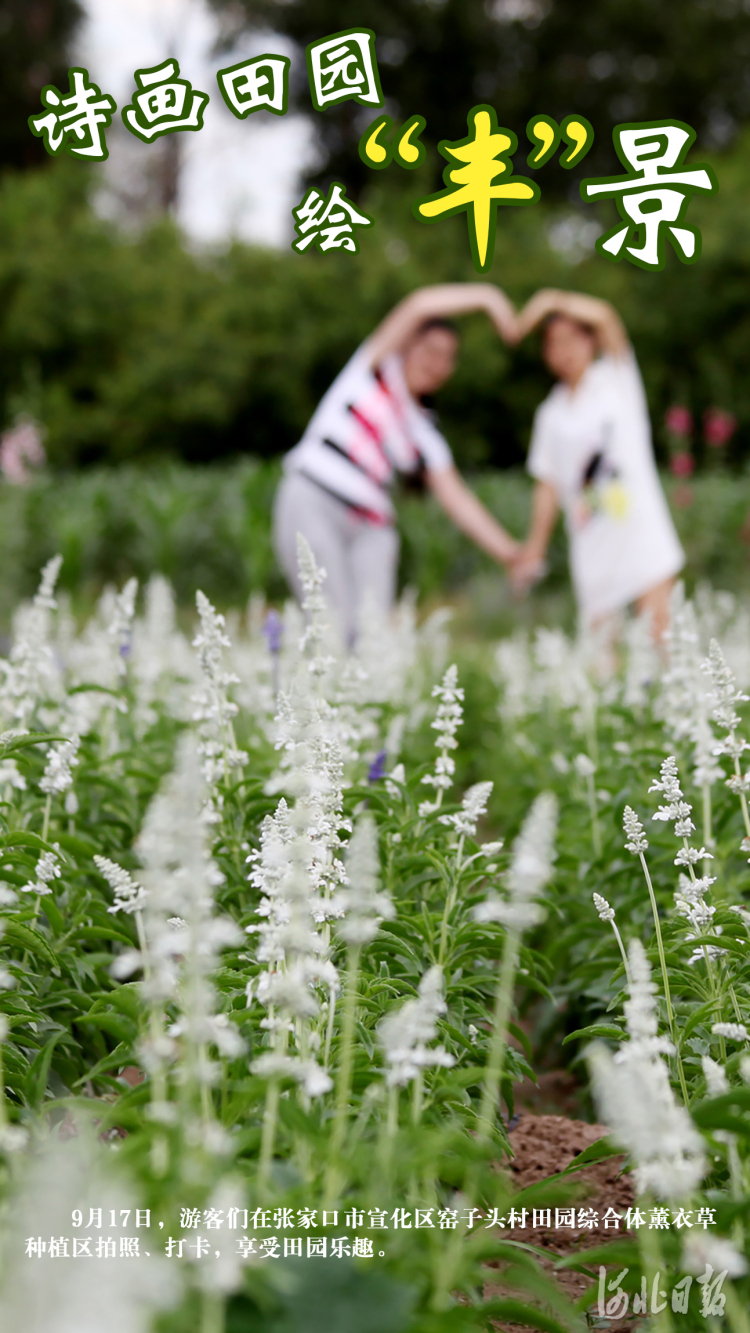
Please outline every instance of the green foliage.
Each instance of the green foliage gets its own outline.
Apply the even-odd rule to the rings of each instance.
[[[723,142],[748,115],[743,71],[750,51],[750,22],[743,8],[689,0],[664,0],[657,7],[643,2],[626,6],[611,0],[583,7],[574,0],[532,0],[523,4],[461,0],[428,5],[417,0],[265,0],[241,0],[241,4],[212,0],[213,6],[238,28],[238,9],[250,27],[264,22],[302,45],[343,28],[362,24],[377,32],[380,76],[390,112],[399,122],[418,112],[426,118],[425,140],[433,147],[442,139],[460,139],[466,132],[466,113],[478,102],[489,102],[497,109],[499,122],[512,128],[521,141],[516,171],[528,150],[523,131],[531,115],[545,112],[560,121],[571,112],[585,115],[595,126],[596,142],[581,174],[605,174],[618,168],[611,146],[611,130],[617,122],[677,117],[696,127],[701,138]],[[363,127],[350,102],[314,118],[326,155],[324,170],[362,180],[367,174],[357,159],[357,142]],[[564,171],[549,166],[543,176],[546,188],[565,198],[570,183]],[[300,110],[310,114],[306,86],[299,97]]]
[[[402,754],[409,774],[369,782],[370,751],[392,730],[401,697],[351,697],[340,710],[350,737],[346,774],[338,777],[337,748],[329,774],[343,785],[343,805],[330,804],[324,836],[333,849],[366,803],[377,823],[381,882],[397,909],[359,953],[356,969],[334,926],[330,949],[343,978],[356,977],[355,1046],[342,1143],[332,1142],[332,1097],[310,1096],[286,1072],[270,1081],[252,1066],[271,1041],[252,985],[268,970],[253,946],[261,888],[249,875],[258,847],[282,788],[293,806],[302,767],[280,767],[272,722],[271,662],[256,629],[239,640],[233,659],[243,676],[199,674],[169,616],[163,586],[147,593],[147,619],[123,630],[123,610],[108,597],[80,637],[66,621],[54,634],[38,598],[25,628],[27,649],[3,663],[0,696],[5,721],[22,713],[68,719],[80,695],[89,711],[77,715],[81,741],[69,791],[43,789],[54,733],[4,734],[0,747],[0,932],[0,1013],[9,1027],[0,1038],[0,1150],[14,1128],[26,1127],[38,1149],[75,1121],[118,1145],[117,1164],[166,1228],[159,1242],[184,1230],[180,1208],[209,1206],[215,1187],[230,1174],[248,1206],[266,1208],[383,1209],[387,1222],[396,1208],[454,1209],[456,1225],[384,1226],[383,1253],[371,1261],[247,1265],[227,1314],[227,1329],[261,1326],[283,1333],[326,1327],[411,1333],[485,1329],[502,1306],[480,1296],[486,1262],[508,1263],[508,1283],[524,1297],[508,1305],[516,1317],[551,1332],[581,1330],[575,1311],[534,1261],[480,1224],[465,1232],[458,1211],[468,1199],[507,1209],[513,1195],[510,1180],[492,1165],[507,1143],[501,1119],[480,1137],[473,1136],[491,1033],[487,1021],[506,935],[501,925],[476,922],[473,912],[499,869],[471,836],[422,806],[435,756],[430,690],[442,651],[436,628],[415,637],[405,616],[404,700],[416,709]],[[113,908],[112,890],[93,856],[104,855],[161,891],[137,864],[145,808],[172,764],[178,735],[196,716],[197,686],[220,695],[229,681],[251,702],[235,716],[239,774],[220,773],[206,746],[216,816],[208,834],[219,876],[217,906],[239,926],[210,980],[224,1024],[245,1040],[245,1050],[218,1057],[216,1081],[204,1083],[200,1122],[193,1118],[186,1028],[178,1041],[190,991],[186,975],[162,1003],[172,1049],[161,1094],[148,1051],[156,1012],[147,952],[135,958],[143,979],[124,981],[116,963],[144,946],[149,916]],[[424,973],[435,963],[444,969],[447,1010],[438,1035],[450,1058],[422,1068],[407,1088],[386,1084],[378,1027],[384,1016],[416,994]],[[306,1022],[311,1049],[338,1079],[347,1041],[340,1003]],[[288,639],[279,665],[298,708],[310,663]],[[193,1333],[201,1297],[186,1273],[192,1297],[163,1320],[164,1333]],[[501,1094],[512,1113],[512,1082],[534,1076],[523,1049],[506,1050]],[[547,963],[522,946],[519,959],[527,984],[546,994]],[[273,1112],[275,1145],[269,1178],[258,1153],[269,1117],[269,1087],[281,1092]],[[168,848],[191,831],[162,818],[158,829]],[[14,1158],[10,1180],[0,1167],[0,1195],[23,1180],[23,1166]],[[147,1068],[146,1080],[128,1089],[123,1070]],[[329,692],[352,690],[342,661],[338,686],[326,675]],[[440,789],[441,815],[455,815],[458,805]],[[39,866],[51,855],[59,873],[45,881]],[[321,745],[335,712],[315,721]],[[53,674],[41,688],[35,670],[46,660]],[[205,1127],[222,1132],[221,1147],[212,1147]],[[470,1309],[460,1313],[455,1292],[470,1296]],[[152,1116],[166,1097],[171,1117]],[[183,943],[174,965],[182,967],[189,952]]]
[[[144,582],[155,569],[171,580],[181,606],[190,603],[196,583],[219,605],[240,605],[255,591],[279,601],[287,594],[271,545],[271,510],[279,473],[278,463],[248,458],[209,467],[187,467],[176,462],[133,465],[38,476],[28,487],[0,485],[0,628],[7,628],[14,605],[35,590],[38,569],[58,550],[64,557],[61,584],[74,595],[76,610],[87,611],[104,584],[135,576]],[[560,527],[550,550],[548,579],[527,599],[513,602],[505,579],[496,566],[453,526],[444,522],[432,498],[403,493],[398,502],[402,543],[401,580],[427,602],[450,595],[460,616],[460,627],[487,634],[540,623],[572,624],[574,614],[568,581],[565,539]],[[741,591],[747,579],[746,519],[750,508],[750,476],[731,476],[716,470],[692,481],[685,506],[684,488],[666,479],[667,495],[682,502],[672,509],[688,558],[686,577],[692,587],[705,580],[730,591]],[[480,472],[470,478],[476,492],[512,534],[521,537],[527,528],[530,481],[516,470],[499,473]]]
[[[78,0],[47,0],[43,3],[31,3],[27,0],[4,0],[0,14],[0,171],[7,168],[26,169],[50,163],[41,141],[33,138],[28,125],[28,116],[43,109],[39,95],[43,85],[53,83],[67,92],[71,42],[84,12]]]
[[[358,253],[298,254],[235,244],[222,253],[187,251],[173,225],[164,221],[138,238],[125,237],[92,213],[87,200],[100,168],[61,163],[42,173],[6,177],[0,186],[0,397],[4,425],[25,409],[45,424],[50,459],[55,467],[169,456],[199,462],[241,453],[274,456],[297,442],[319,399],[352,352],[397,301],[416,286],[441,281],[474,281],[464,220],[453,217],[427,228],[411,217],[411,202],[430,187],[425,167],[396,186],[381,173],[370,182],[363,204],[378,224]],[[666,406],[678,399],[699,415],[711,405],[735,411],[741,424],[729,451],[733,462],[746,453],[750,436],[750,407],[745,370],[750,351],[746,302],[748,158],[745,141],[713,163],[721,186],[717,198],[693,201],[689,218],[704,229],[701,263],[687,269],[675,261],[655,275],[607,263],[574,240],[584,218],[579,209],[547,202],[528,210],[502,210],[491,276],[520,304],[539,286],[575,287],[612,300],[625,318],[643,369],[659,448],[663,444],[661,421]],[[533,414],[550,385],[533,341],[509,351],[481,316],[462,320],[463,349],[456,375],[439,397],[440,420],[460,466],[519,464],[524,456]],[[568,259],[549,245],[563,227],[573,236]],[[700,463],[706,453],[699,430],[692,447]],[[601,205],[600,225],[612,226],[611,205]]]

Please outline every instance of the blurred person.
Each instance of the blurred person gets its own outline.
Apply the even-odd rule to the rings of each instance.
[[[455,524],[499,563],[510,565],[520,548],[469,489],[454,466],[451,451],[422,400],[437,392],[454,373],[459,339],[449,318],[483,310],[506,342],[516,342],[516,314],[508,298],[491,283],[433,285],[415,291],[399,303],[354,354],[323,397],[298,444],[287,455],[274,509],[274,545],[279,562],[299,601],[303,600],[297,568],[297,532],[307,539],[318,563],[327,571],[325,594],[338,616],[347,642],[353,644],[364,605],[385,614],[395,599],[399,543],[390,491],[396,472],[422,480]]]
[[[564,510],[569,541],[571,574],[582,623],[591,629],[615,629],[618,614],[633,603],[638,614],[648,614],[654,639],[660,641],[669,622],[669,600],[674,581],[685,560],[656,470],[646,398],[636,359],[620,316],[608,302],[573,292],[540,290],[517,316],[518,337],[543,324],[542,358],[557,382],[535,414],[527,467],[535,481],[530,532],[514,567],[513,582],[520,589],[542,577],[546,552],[560,506]]]

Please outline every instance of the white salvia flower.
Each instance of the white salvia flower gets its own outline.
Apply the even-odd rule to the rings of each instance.
[[[49,886],[55,878],[59,878],[61,874],[58,857],[54,852],[43,852],[38,860],[35,871],[36,880],[28,883],[21,887],[21,892],[30,893],[35,893],[39,896],[45,896],[51,894],[52,890]]]
[[[27,1146],[29,1138],[28,1132],[20,1126],[12,1124],[0,1125],[0,1149],[10,1154],[20,1152]],[[0,1302],[0,1310],[3,1308]]]
[[[145,1260],[144,1232],[140,1232],[140,1258],[124,1253],[85,1266],[61,1257],[57,1263],[50,1243],[70,1235],[71,1210],[81,1209],[85,1220],[91,1209],[103,1209],[104,1218],[113,1210],[133,1209],[143,1201],[133,1196],[123,1177],[113,1175],[110,1148],[105,1148],[79,1124],[76,1135],[63,1142],[52,1136],[22,1162],[13,1174],[13,1188],[7,1202],[0,1239],[0,1326],[5,1330],[16,1329],[31,1333],[150,1333],[157,1313],[177,1303],[182,1297],[181,1283],[168,1261],[154,1252]],[[28,1237],[40,1238],[48,1247],[37,1264],[24,1257]]]
[[[634,1175],[638,1194],[652,1193],[659,1198],[675,1201],[689,1197],[698,1187],[707,1169],[703,1142],[686,1109],[675,1102],[662,1053],[671,1049],[670,1044],[657,1036],[657,1023],[649,965],[641,941],[633,940],[629,948],[630,971],[630,999],[625,1007],[629,1039],[614,1056],[600,1042],[590,1046],[587,1053],[598,1110],[614,1137],[630,1154],[635,1164]]]
[[[238,711],[238,705],[228,698],[228,688],[239,683],[239,676],[223,669],[224,650],[231,648],[231,642],[225,632],[225,617],[217,612],[203,592],[199,590],[195,593],[201,628],[193,641],[193,647],[197,649],[203,683],[203,687],[191,697],[194,708],[192,716],[198,727],[202,775],[209,789],[214,789],[217,783],[234,768],[243,766],[247,761],[247,754],[236,747],[232,722]],[[210,790],[207,796],[206,817],[213,823],[219,822],[222,797],[214,790]]]
[[[544,919],[544,909],[534,901],[542,890],[552,874],[554,858],[554,844],[557,822],[557,801],[552,793],[541,793],[534,801],[514,844],[512,861],[506,877],[507,900],[493,893],[474,909],[474,919],[480,922],[497,922],[520,932]]]
[[[504,840],[499,840],[497,841],[493,841],[482,844],[479,850],[482,856],[488,857],[492,857],[499,854],[502,850],[504,846]]]
[[[464,690],[458,686],[458,668],[453,663],[446,671],[441,682],[432,689],[432,696],[439,699],[435,721],[430,725],[438,734],[435,745],[440,752],[436,761],[434,773],[422,777],[422,783],[434,787],[437,792],[436,802],[424,802],[420,805],[418,813],[422,816],[434,813],[442,802],[443,792],[451,787],[455,771],[455,762],[449,752],[459,747],[455,737],[463,718],[463,708]]]
[[[215,682],[222,682],[223,678],[222,664],[223,660],[223,650],[231,648],[231,641],[225,633],[226,620],[224,616],[217,612],[209,600],[199,589],[196,593],[196,604],[200,621],[200,630],[193,640],[193,647],[197,649],[201,670],[207,678]]]
[[[671,1054],[674,1048],[669,1040],[658,1036],[657,1015],[653,997],[657,990],[651,979],[651,970],[643,945],[635,938],[629,945],[630,978],[628,988],[630,997],[623,1005],[630,1042],[615,1055],[615,1062],[619,1063],[633,1056],[655,1058],[662,1053]]]
[[[463,798],[461,811],[454,814],[439,816],[439,822],[453,827],[458,835],[464,837],[475,837],[478,821],[486,812],[488,801],[493,789],[494,783],[490,781],[484,781],[476,784],[467,790]]]
[[[139,1055],[151,1073],[175,1053],[175,1039],[182,1038],[186,1056],[180,1067],[195,1085],[206,1087],[213,1084],[219,1070],[206,1051],[210,1043],[233,1059],[244,1047],[236,1027],[215,1011],[217,998],[212,978],[218,967],[221,951],[244,940],[240,930],[230,918],[214,915],[214,893],[223,878],[210,854],[209,825],[204,816],[205,793],[194,736],[186,734],[179,743],[175,768],[150,804],[135,846],[144,869],[143,929],[146,943],[142,989],[147,999],[160,1005],[169,998],[178,1004],[178,1021],[154,1043],[149,1036],[142,1044]]]
[[[323,655],[320,650],[328,626],[323,621],[327,609],[326,602],[321,590],[327,575],[326,569],[318,566],[311,548],[306,539],[298,531],[297,536],[297,558],[299,577],[305,595],[302,602],[302,609],[305,619],[305,629],[299,644],[300,653],[308,659],[308,671],[314,677],[321,678],[333,663],[332,659]]]
[[[675,741],[690,740],[693,744],[693,779],[697,787],[709,787],[723,775],[714,755],[716,740],[711,727],[710,716],[716,701],[713,689],[701,664],[700,636],[694,606],[684,595],[684,587],[680,582],[673,591],[670,609],[670,625],[664,636],[668,651],[668,665],[663,674],[661,705],[666,728]]]
[[[389,1086],[402,1086],[413,1080],[426,1067],[434,1066],[451,1067],[455,1060],[442,1046],[432,1047],[427,1045],[437,1037],[437,1020],[448,1009],[443,996],[442,968],[434,966],[425,973],[420,983],[417,998],[409,1000],[396,1011],[387,1015],[379,1025],[379,1040],[384,1052],[387,1067],[386,1080]]]
[[[257,959],[266,966],[247,993],[249,1002],[257,1000],[269,1011],[260,1025],[272,1034],[273,1050],[258,1057],[264,1063],[251,1067],[276,1078],[274,1059],[285,1056],[285,1071],[302,1083],[308,1096],[318,1096],[328,1088],[328,1076],[309,1060],[316,1036],[309,1024],[320,1012],[319,988],[326,987],[330,998],[339,988],[338,974],[328,955],[328,920],[343,912],[338,893],[330,893],[346,882],[346,870],[336,851],[341,847],[343,770],[338,743],[327,734],[322,703],[311,698],[309,675],[305,675],[307,722],[298,722],[290,707],[287,711],[288,747],[291,763],[288,786],[298,794],[292,809],[282,800],[274,816],[263,821],[260,851],[251,854],[251,882],[263,893],[256,912],[262,923],[247,930],[258,935]],[[372,922],[363,918],[381,914],[368,885],[363,883],[364,899],[356,933],[370,933]],[[365,853],[363,860],[371,862],[364,879],[370,879],[376,857]],[[290,1033],[297,1045],[295,1055],[285,1049]]]
[[[362,815],[358,821],[350,840],[346,861],[349,887],[341,889],[332,901],[333,908],[344,915],[336,924],[337,933],[347,944],[356,948],[368,943],[376,936],[381,920],[394,918],[395,913],[391,898],[388,894],[379,891],[379,868],[376,824],[371,815]]]
[[[14,790],[25,791],[27,786],[24,776],[18,771],[17,762],[13,759],[0,760],[0,787],[9,787]]]
[[[663,792],[667,804],[660,807],[652,817],[655,820],[671,821],[681,817],[684,798],[680,785],[676,759],[674,756],[669,756],[661,763],[660,779],[655,779],[649,788],[649,792]]]
[[[129,654],[133,622],[135,611],[135,601],[138,589],[138,579],[132,576],[126,583],[121,591],[115,598],[110,622],[108,626],[108,633],[113,643],[117,656],[117,666],[118,674],[125,675],[127,670],[127,658]]]
[[[701,1061],[709,1095],[713,1097],[721,1095],[729,1091],[729,1082],[724,1067],[709,1056],[704,1054]]]
[[[655,648],[651,623],[649,615],[638,615],[630,620],[625,627],[626,662],[623,695],[623,701],[627,709],[641,708],[648,703],[651,686],[658,677],[658,658]]]
[[[0,990],[9,990],[14,988],[16,984],[16,980],[6,967],[0,964]],[[6,1038],[10,1029],[9,1021],[4,1015],[0,1015],[0,1043]],[[5,922],[0,918],[0,940],[5,932]]]
[[[80,739],[77,735],[69,740],[52,745],[47,752],[47,760],[43,776],[39,784],[40,790],[48,795],[64,793],[70,788],[73,782],[72,768],[78,765],[78,751],[80,744]]]
[[[703,666],[703,670],[710,676],[715,694],[715,703],[711,714],[720,727],[728,733],[726,740],[718,748],[719,752],[739,756],[747,747],[747,743],[736,737],[735,732],[741,721],[734,705],[747,701],[748,696],[739,690],[734,676],[717,641],[712,639],[709,646],[709,655]]]
[[[333,1088],[333,1082],[329,1074],[313,1059],[303,1060],[296,1056],[274,1051],[267,1051],[252,1061],[250,1067],[252,1072],[260,1077],[271,1078],[287,1077],[294,1079],[302,1086],[309,1097],[314,1098],[324,1095]]]
[[[37,707],[44,699],[59,693],[59,670],[50,642],[51,613],[58,607],[54,597],[54,589],[62,563],[62,556],[56,555],[43,568],[39,588],[31,604],[20,609],[16,616],[14,641],[8,661],[0,661],[0,671],[4,676],[0,689],[0,710],[6,713],[24,730]]]
[[[623,815],[624,830],[627,838],[625,845],[626,849],[634,855],[638,855],[648,850],[648,844],[643,827],[632,808],[626,805]]]
[[[744,1024],[732,1022],[719,1022],[713,1024],[711,1030],[713,1034],[735,1041],[747,1041],[750,1037],[748,1030]]]
[[[498,681],[503,692],[499,708],[500,715],[510,723],[517,723],[518,719],[533,711],[536,706],[534,691],[536,676],[531,659],[527,633],[518,630],[513,636],[502,640],[496,650],[495,659]]]
[[[748,1271],[748,1265],[744,1255],[727,1239],[711,1235],[705,1231],[687,1234],[683,1243],[682,1266],[687,1272],[701,1276],[712,1269],[719,1273],[725,1273],[731,1278],[737,1278],[745,1275]]]
[[[114,914],[121,910],[131,914],[142,909],[147,897],[146,891],[141,885],[134,881],[128,872],[116,863],[103,856],[95,855],[93,859],[98,869],[113,890],[114,896],[114,903],[106,909],[109,913]]]
[[[705,847],[696,848],[688,847],[683,847],[677,854],[674,860],[674,864],[678,866],[692,866],[703,860],[713,859],[713,854],[708,852]]]
[[[680,873],[678,889],[673,896],[677,912],[688,920],[695,934],[705,933],[710,927],[716,909],[704,902],[704,895],[715,881],[715,877],[705,876],[692,879]],[[693,934],[686,937],[694,938]]]
[[[615,911],[604,897],[594,891],[593,896],[594,904],[600,919],[605,922],[613,922],[615,919]]]
[[[196,1279],[202,1290],[226,1295],[238,1289],[242,1285],[245,1266],[248,1261],[238,1255],[235,1247],[223,1245],[220,1252],[213,1254],[211,1264],[196,1265]],[[221,1226],[221,1219],[228,1219],[232,1211],[243,1211],[248,1202],[244,1181],[236,1177],[225,1177],[221,1179],[208,1200],[208,1212]]]
[[[587,754],[579,753],[574,757],[573,766],[576,772],[580,777],[587,778],[592,777],[596,771],[596,766]]]

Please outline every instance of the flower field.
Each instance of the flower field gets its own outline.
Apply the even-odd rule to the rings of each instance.
[[[48,562],[35,598],[16,612],[10,656],[0,663],[0,1187],[2,1201],[0,1327],[60,1333],[194,1333],[461,1333],[465,1330],[714,1329],[750,1333],[750,1009],[746,694],[750,681],[750,612],[728,594],[677,595],[665,659],[657,657],[641,624],[630,624],[618,653],[554,630],[520,631],[496,645],[452,645],[445,612],[420,622],[408,597],[387,626],[368,616],[355,655],[342,654],[327,622],[324,576],[301,549],[307,606],[274,612],[255,594],[245,613],[220,616],[200,591],[193,634],[179,629],[170,585],[161,578],[104,592],[94,616],[80,627],[57,588],[60,560]],[[538,1074],[565,1070],[580,1118],[607,1126],[565,1170],[520,1187],[512,1172],[514,1126]],[[586,1168],[610,1159],[625,1171],[633,1207],[587,1206]],[[561,1242],[547,1249],[527,1237],[545,1225]]]

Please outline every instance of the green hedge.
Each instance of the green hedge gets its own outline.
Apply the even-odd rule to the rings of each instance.
[[[41,564],[58,550],[64,557],[62,583],[85,605],[107,581],[120,583],[132,573],[144,580],[157,569],[172,580],[181,603],[190,603],[198,586],[220,605],[241,604],[253,590],[263,589],[275,600],[285,595],[284,583],[274,561],[270,537],[271,504],[279,473],[279,464],[246,458],[230,463],[197,468],[179,464],[94,469],[78,473],[39,476],[28,488],[0,485],[0,619],[6,626],[14,604],[33,591]],[[551,549],[549,578],[535,596],[519,607],[510,604],[505,579],[498,577],[496,567],[448,522],[429,498],[406,495],[399,502],[402,551],[401,581],[416,586],[423,601],[450,597],[464,604],[472,617],[492,626],[521,618],[570,619],[564,534],[558,529]],[[740,592],[748,583],[748,548],[741,535],[750,506],[750,474],[717,473],[700,476],[688,488],[692,504],[672,507],[688,557],[687,579],[692,585],[705,577],[718,587]],[[514,535],[522,536],[527,524],[530,483],[521,471],[478,473],[471,480],[478,494]],[[669,479],[665,485],[672,499],[685,491]]]

